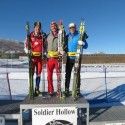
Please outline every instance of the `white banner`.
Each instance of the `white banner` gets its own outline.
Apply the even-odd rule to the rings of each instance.
[[[32,125],[77,125],[77,108],[75,107],[47,107],[45,108],[36,108],[32,109]]]
[[[5,125],[5,118],[2,116],[0,116],[0,125]]]

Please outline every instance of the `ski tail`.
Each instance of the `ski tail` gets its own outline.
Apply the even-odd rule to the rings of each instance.
[[[45,92],[45,73],[46,65],[46,61],[41,61],[43,62],[42,65],[42,92]]]

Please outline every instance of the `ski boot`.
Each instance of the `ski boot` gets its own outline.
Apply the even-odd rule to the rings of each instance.
[[[54,96],[54,93],[52,92],[48,92],[46,96],[48,98],[50,98]]]
[[[35,97],[39,96],[40,93],[39,88],[35,88],[35,94],[34,92]]]
[[[69,89],[66,89],[65,92],[65,97],[69,97],[70,96]]]
[[[77,98],[83,97],[84,96],[80,93],[80,89],[77,89]]]
[[[61,92],[57,90],[56,95],[57,98],[60,98],[61,96]]]

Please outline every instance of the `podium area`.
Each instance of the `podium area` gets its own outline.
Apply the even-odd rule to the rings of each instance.
[[[74,101],[72,97],[69,97],[64,100],[61,100],[55,96],[51,98],[46,98],[38,97],[34,98],[34,100],[29,99],[28,95],[23,101],[15,100],[12,101],[8,100],[0,100],[0,122],[2,119],[5,120],[5,125],[32,125],[32,109],[37,108],[46,108],[51,107],[49,108],[62,107],[76,107],[78,110],[77,125],[111,125],[115,124],[117,125],[121,125],[125,124],[125,107],[124,105],[118,106],[113,105],[106,107],[102,106],[98,107],[91,107],[91,104],[90,104],[82,97],[76,101]],[[70,114],[69,117],[67,118],[70,118]]]
[[[81,97],[75,101],[74,100],[71,96],[64,98],[66,99],[61,99],[55,96],[53,96],[50,98],[44,98],[40,97],[40,96],[35,98],[32,100],[27,96],[23,102],[22,104],[21,102],[20,109],[20,115],[21,115],[20,119],[21,125],[25,125],[32,124],[32,109],[37,108],[58,108],[63,107],[63,108],[67,107],[72,108],[70,107],[75,107],[77,110],[77,124],[80,125],[84,125],[82,124],[89,125],[89,104],[85,98],[83,97]],[[26,120],[25,118],[25,114],[26,116],[25,112],[29,112],[27,114],[28,118]],[[48,123],[47,125],[49,125]],[[70,118],[70,115],[69,116]]]

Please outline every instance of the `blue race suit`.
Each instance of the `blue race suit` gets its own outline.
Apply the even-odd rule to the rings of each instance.
[[[69,91],[70,82],[71,74],[72,69],[75,63],[75,56],[68,55],[68,53],[73,52],[74,54],[77,50],[78,43],[80,36],[80,35],[77,30],[74,34],[69,33],[66,37],[66,43],[65,50],[67,54],[66,68],[65,81],[65,91]],[[78,86],[77,84],[78,93],[80,93],[80,71],[81,67],[79,67],[78,76]],[[83,47],[83,49],[85,49],[89,46],[88,45],[86,41],[87,40],[84,40],[85,44]],[[87,34],[85,33],[86,38],[88,38]]]

